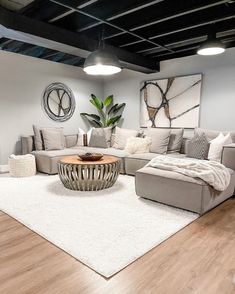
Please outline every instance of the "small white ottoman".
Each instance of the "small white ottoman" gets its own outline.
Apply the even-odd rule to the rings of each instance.
[[[30,154],[25,154],[27,155],[21,155],[15,156],[17,155],[11,155],[8,160],[10,175],[14,177],[28,177],[32,176],[36,174],[36,167],[35,158],[34,156]]]

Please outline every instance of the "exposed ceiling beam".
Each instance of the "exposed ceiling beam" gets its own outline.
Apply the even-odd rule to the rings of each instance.
[[[161,37],[176,33],[195,28],[211,24],[217,23],[222,21],[229,20],[235,18],[235,14],[231,15],[226,17],[224,17],[213,19],[209,21],[198,23],[194,25],[186,26],[183,27],[178,29],[169,31],[164,33],[161,33],[157,35],[149,37],[150,41],[151,40]]]
[[[121,17],[135,12],[140,10],[151,6],[159,3],[164,1],[166,0],[156,0],[140,5],[136,5],[133,7],[126,10],[120,12],[107,18],[106,20],[108,21],[112,21],[113,20]],[[80,32],[91,28],[99,25],[103,23],[101,22],[95,22],[95,23],[85,26],[79,29]]]
[[[0,7],[0,34],[9,39],[13,39],[32,44],[74,55],[84,58],[86,58],[90,52],[94,51],[98,46],[98,42],[88,38],[80,34],[65,30],[43,22],[8,11]],[[117,55],[124,67],[142,72],[149,73],[159,71],[159,64],[150,59],[134,53],[129,52],[125,50],[108,45],[106,45],[107,49]]]
[[[64,13],[57,16],[49,20],[48,22],[52,23],[55,22],[60,19],[71,14],[76,10],[73,9],[68,10],[70,11],[64,12]],[[79,9],[82,9],[93,4],[98,1],[100,0],[90,0],[88,1],[87,1],[84,3],[76,7]]]
[[[185,38],[174,42],[168,43],[166,43],[166,46],[170,47],[174,47],[174,48],[178,47],[195,42],[201,42],[206,40],[207,35],[205,32],[201,32],[199,36]],[[163,52],[162,51],[160,48],[156,47],[154,48],[148,48],[141,50],[140,50],[135,53],[143,53],[145,56],[148,55],[159,52]],[[231,35],[235,33],[235,29],[231,29],[229,30],[224,30],[220,32],[217,32],[216,36],[219,38]]]
[[[209,4],[205,5],[200,5],[200,6],[185,10],[178,13],[163,17],[163,18],[156,20],[143,24],[136,26],[130,29],[130,31],[134,31],[157,24],[163,22],[179,17],[187,15],[191,13],[192,13],[204,10],[210,8],[227,3],[228,3],[232,0],[221,0],[214,3]]]
[[[97,17],[81,10],[81,9],[76,8],[75,1],[73,0],[49,0],[52,2],[62,6],[69,9],[73,9],[77,12],[81,14],[103,23],[107,25],[117,29],[121,31],[129,34],[142,40],[165,49],[166,51],[173,52],[173,50],[169,49],[166,47],[137,34],[131,32],[121,27],[107,21],[103,19]]]
[[[169,52],[158,54],[151,57],[153,58],[160,58],[164,56],[168,56],[176,54],[180,52],[183,52],[196,49],[201,45],[199,44],[201,43],[197,42],[189,45],[184,46],[184,47],[179,49],[173,53],[167,53]],[[220,38],[220,40],[224,43],[234,42],[235,40],[235,36],[232,36],[234,37],[230,37],[225,39]],[[228,48],[230,47],[232,46],[228,46]]]
[[[121,32],[117,33],[104,37],[105,41],[106,40],[122,35],[127,33],[124,32]],[[157,47],[159,47],[158,45]]]

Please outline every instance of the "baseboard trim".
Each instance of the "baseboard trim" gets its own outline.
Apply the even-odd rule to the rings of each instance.
[[[9,166],[7,165],[0,165],[0,173],[5,173],[9,172]]]

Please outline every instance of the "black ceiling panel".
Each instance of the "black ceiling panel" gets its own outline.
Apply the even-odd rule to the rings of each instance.
[[[86,37],[95,40],[100,40],[101,36],[105,39],[105,43],[119,49],[123,49],[132,54],[137,52],[142,57],[146,56],[155,60],[163,60],[195,54],[198,47],[206,38],[209,31],[214,30],[227,47],[233,47],[235,36],[235,0],[229,0],[145,0],[121,0],[117,1],[107,0],[34,0],[32,3],[21,9],[18,13],[27,17],[53,25],[56,30],[63,29],[69,32],[73,32],[79,36]],[[14,52],[21,53],[47,59],[62,62],[79,66],[85,62],[83,58],[72,56],[68,54],[45,48],[37,48],[38,46],[29,47],[29,44],[21,44],[17,41],[0,38],[0,45],[3,50],[8,50]]]

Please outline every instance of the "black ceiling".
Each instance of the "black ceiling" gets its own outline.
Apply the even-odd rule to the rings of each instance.
[[[217,37],[224,43],[226,47],[235,47],[235,1],[193,0],[157,0],[153,1],[129,0],[79,0],[35,0],[15,13],[37,21],[46,23],[53,27],[56,35],[62,28],[65,35],[67,31],[75,33],[72,36],[82,37],[98,41],[103,33],[106,44],[111,46],[122,57],[126,52],[129,57],[124,60],[127,64],[134,63],[138,58],[154,65],[149,71],[157,70],[157,65],[159,61],[195,54],[198,47],[206,38],[208,32],[213,28],[217,33]],[[14,40],[11,41],[3,37],[0,41],[0,45],[2,49],[24,54],[28,52],[33,56],[49,59],[60,62],[66,62],[66,58],[69,60],[74,60],[74,65],[81,66],[85,59],[61,52],[35,45],[34,46]],[[81,48],[90,51],[92,48]],[[97,46],[97,42],[93,42],[93,46]]]

